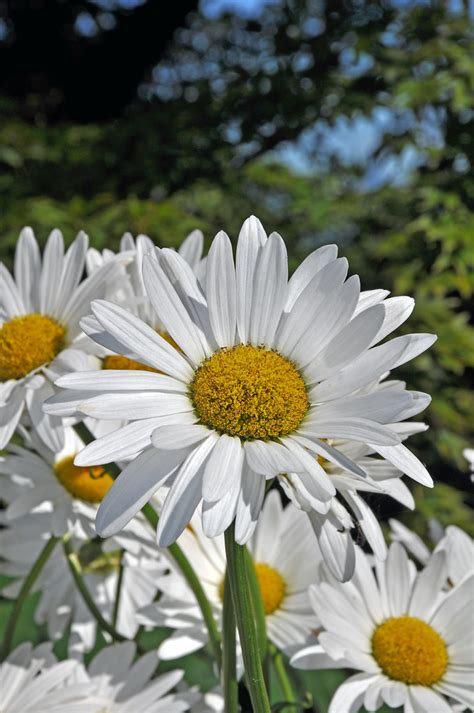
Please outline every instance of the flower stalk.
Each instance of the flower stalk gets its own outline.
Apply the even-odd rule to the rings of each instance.
[[[238,686],[236,670],[236,623],[228,574],[226,574],[224,582],[223,612],[222,617],[223,646],[222,669],[222,677],[225,706],[225,713],[237,713],[238,709]]]
[[[225,542],[227,562],[227,568],[235,616],[240,638],[247,684],[251,699],[254,713],[270,713],[270,705],[262,668],[261,653],[257,628],[255,611],[248,579],[248,566],[244,546],[235,543],[235,527],[233,523],[225,532]]]

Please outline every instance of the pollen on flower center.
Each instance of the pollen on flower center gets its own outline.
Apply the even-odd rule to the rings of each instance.
[[[445,643],[440,635],[428,624],[422,620],[415,617],[404,616],[395,618],[389,618],[376,628],[372,638],[372,654],[383,671],[389,678],[409,684],[414,685],[430,686],[440,680],[447,668],[448,657]]]
[[[23,378],[32,371],[44,364],[51,362],[64,346],[65,336],[65,328],[56,321],[48,316],[36,313],[15,317],[4,323],[0,330],[0,381]]]
[[[109,489],[113,483],[113,479],[103,466],[82,467],[74,465],[74,456],[69,456],[59,461],[55,466],[55,473],[58,480],[69,493],[75,498],[91,503],[97,503],[102,501]]]
[[[256,563],[255,567],[264,609],[266,615],[270,615],[280,607],[285,595],[286,586],[285,581],[277,570],[264,563]]]
[[[309,404],[304,381],[293,364],[275,351],[249,345],[239,345],[232,348],[219,350],[203,363],[197,370],[190,388],[191,396],[197,413],[202,423],[222,433],[246,439],[272,439],[286,435],[297,428],[307,412]]]

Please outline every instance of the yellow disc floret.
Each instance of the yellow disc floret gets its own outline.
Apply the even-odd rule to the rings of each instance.
[[[0,330],[0,381],[22,378],[39,367],[52,361],[64,346],[65,336],[65,328],[52,318],[41,314],[33,313],[22,316],[15,317],[4,323]]]
[[[270,615],[280,608],[285,596],[286,590],[286,585],[285,581],[278,571],[267,564],[261,563],[254,564],[265,615]],[[225,578],[221,582],[219,588],[220,599],[223,600],[224,596],[224,592]]]
[[[276,611],[281,605],[285,595],[286,586],[285,581],[277,570],[264,563],[256,563],[255,567],[265,614],[269,615]]]
[[[112,370],[142,370],[154,372],[158,371],[154,368],[124,356],[118,355],[109,355],[104,358],[102,365],[103,369]]]
[[[220,432],[246,439],[272,439],[286,435],[298,427],[307,412],[309,405],[305,384],[302,377],[293,364],[275,351],[249,345],[239,345],[232,348],[218,350],[197,369],[190,391],[196,411],[202,423]]]
[[[372,638],[372,652],[374,657],[384,673],[391,679],[414,685],[431,686],[441,679],[447,668],[448,657],[445,643],[442,638],[429,624],[418,618],[409,616],[404,616],[395,618],[390,618],[377,627]]]
[[[74,456],[69,456],[59,461],[55,466],[55,473],[58,480],[69,493],[75,498],[91,503],[100,503],[113,483],[113,479],[103,466],[98,466],[82,467],[74,465]]]

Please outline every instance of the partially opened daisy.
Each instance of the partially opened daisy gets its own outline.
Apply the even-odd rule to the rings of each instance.
[[[103,648],[94,658],[88,667],[87,674],[82,677],[89,682],[89,687],[100,703],[96,709],[96,713],[155,713],[179,713],[190,709],[191,701],[198,698],[197,694],[173,691],[183,677],[184,671],[180,670],[170,671],[153,678],[159,662],[155,651],[144,655],[134,662],[136,647],[132,641]]]
[[[98,700],[91,695],[91,686],[85,681],[76,683],[71,680],[79,667],[78,661],[72,660],[57,662],[51,651],[53,645],[46,643],[35,648],[29,643],[24,643],[15,649],[0,666],[0,710],[4,713],[98,713]]]
[[[448,713],[474,705],[472,682],[474,673],[474,644],[472,634],[473,615],[474,575],[469,575],[447,592],[442,591],[447,579],[446,553],[442,550],[433,554],[425,568],[417,573],[401,545],[395,542],[390,548],[386,562],[375,561],[375,577],[368,558],[358,547],[356,572],[351,582],[341,583],[329,576],[328,582],[310,587],[310,596],[315,613],[321,620],[324,630],[319,634],[318,643],[302,649],[290,660],[295,667],[307,669],[330,668],[351,668],[359,671],[339,687],[329,707],[329,713],[355,713],[364,705],[368,711],[375,711],[385,702],[391,707],[403,706],[406,713]]]
[[[77,345],[77,338],[81,333],[79,321],[88,310],[90,301],[105,294],[107,286],[117,275],[115,262],[110,262],[82,282],[88,239],[84,233],[80,232],[65,254],[63,237],[58,230],[53,230],[47,242],[42,260],[37,242],[30,228],[25,228],[21,233],[17,244],[13,278],[4,265],[0,263],[0,449],[8,443],[26,408],[31,425],[46,444],[53,449],[61,447],[62,430],[60,420],[43,413],[42,402],[53,393],[52,381],[61,374],[71,371],[94,368],[94,360]]]
[[[96,327],[85,321],[89,335],[109,349],[154,368],[162,373],[104,371],[63,376],[56,384],[69,389],[46,405],[49,413],[73,412],[98,418],[128,418],[131,422],[126,427],[89,445],[75,460],[78,465],[98,464],[143,451],[119,476],[100,507],[95,525],[103,537],[121,529],[161,485],[170,487],[160,518],[158,537],[160,545],[169,545],[181,534],[201,500],[204,532],[211,537],[221,534],[235,518],[237,542],[244,543],[252,536],[262,504],[266,479],[294,472],[293,485],[304,494],[315,512],[326,515],[337,490],[318,460],[319,455],[364,478],[365,471],[326,441],[339,438],[362,442],[408,474],[423,468],[390,425],[410,416],[416,397],[402,388],[397,390],[377,388],[379,377],[427,349],[434,340],[433,335],[406,335],[374,347],[409,316],[414,302],[401,297],[383,304],[384,290],[361,295],[358,276],[347,278],[348,261],[336,258],[336,246],[324,246],[310,255],[288,281],[288,262],[284,240],[274,232],[268,239],[257,218],[246,220],[239,237],[235,265],[229,237],[221,232],[215,237],[208,256],[205,285],[201,285],[185,260],[172,250],[153,250],[143,259],[143,277],[149,300],[177,348],[124,308],[100,300],[92,303]]]
[[[309,585],[318,581],[318,568],[320,561],[311,526],[303,513],[292,507],[283,508],[278,491],[271,491],[268,495],[255,531],[248,543],[248,548],[254,563],[265,613],[268,638],[280,649],[303,643],[318,623],[311,608],[307,592]],[[157,603],[151,604],[139,613],[139,619],[143,624],[175,628],[175,632],[159,646],[159,655],[165,659],[174,659],[202,648],[207,642],[207,631],[193,593],[171,559],[169,573],[160,579],[158,585],[162,593]],[[200,517],[195,516],[179,540],[179,545],[197,571],[220,628],[226,566],[224,538],[207,539],[202,530]]]

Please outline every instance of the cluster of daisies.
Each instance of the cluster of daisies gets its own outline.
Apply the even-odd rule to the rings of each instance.
[[[202,232],[191,232],[178,251],[157,248],[148,237],[124,235],[118,253],[89,249],[87,236],[81,232],[66,251],[60,231],[52,231],[42,256],[32,230],[25,227],[18,240],[13,275],[0,264],[0,568],[3,596],[12,600],[0,665],[0,712],[109,713],[238,710],[220,671],[220,649],[224,631],[227,560],[224,534],[231,531],[238,547],[244,545],[265,625],[269,658],[286,664],[285,692],[299,670],[344,668],[357,671],[336,690],[329,713],[351,713],[403,706],[405,713],[456,713],[473,708],[474,646],[473,632],[474,542],[457,527],[433,528],[432,548],[396,520],[384,531],[365,496],[389,496],[410,509],[415,505],[404,476],[431,488],[430,474],[404,442],[428,427],[416,418],[431,400],[392,377],[392,371],[429,348],[436,338],[426,333],[386,338],[409,318],[415,301],[380,290],[363,291],[334,244],[313,251],[289,278],[286,245],[276,232],[269,236],[254,216],[243,224],[234,252],[229,237],[220,231],[204,258]],[[36,591],[35,621],[47,629],[48,644],[13,646],[15,628],[26,597]],[[176,659],[201,651],[214,683],[206,692],[186,682]],[[234,634],[236,679],[246,686],[244,639]],[[146,631],[158,631],[160,643],[145,651]],[[58,662],[51,647],[59,642],[67,647],[67,658]],[[297,685],[289,709],[304,705],[304,693]]]

